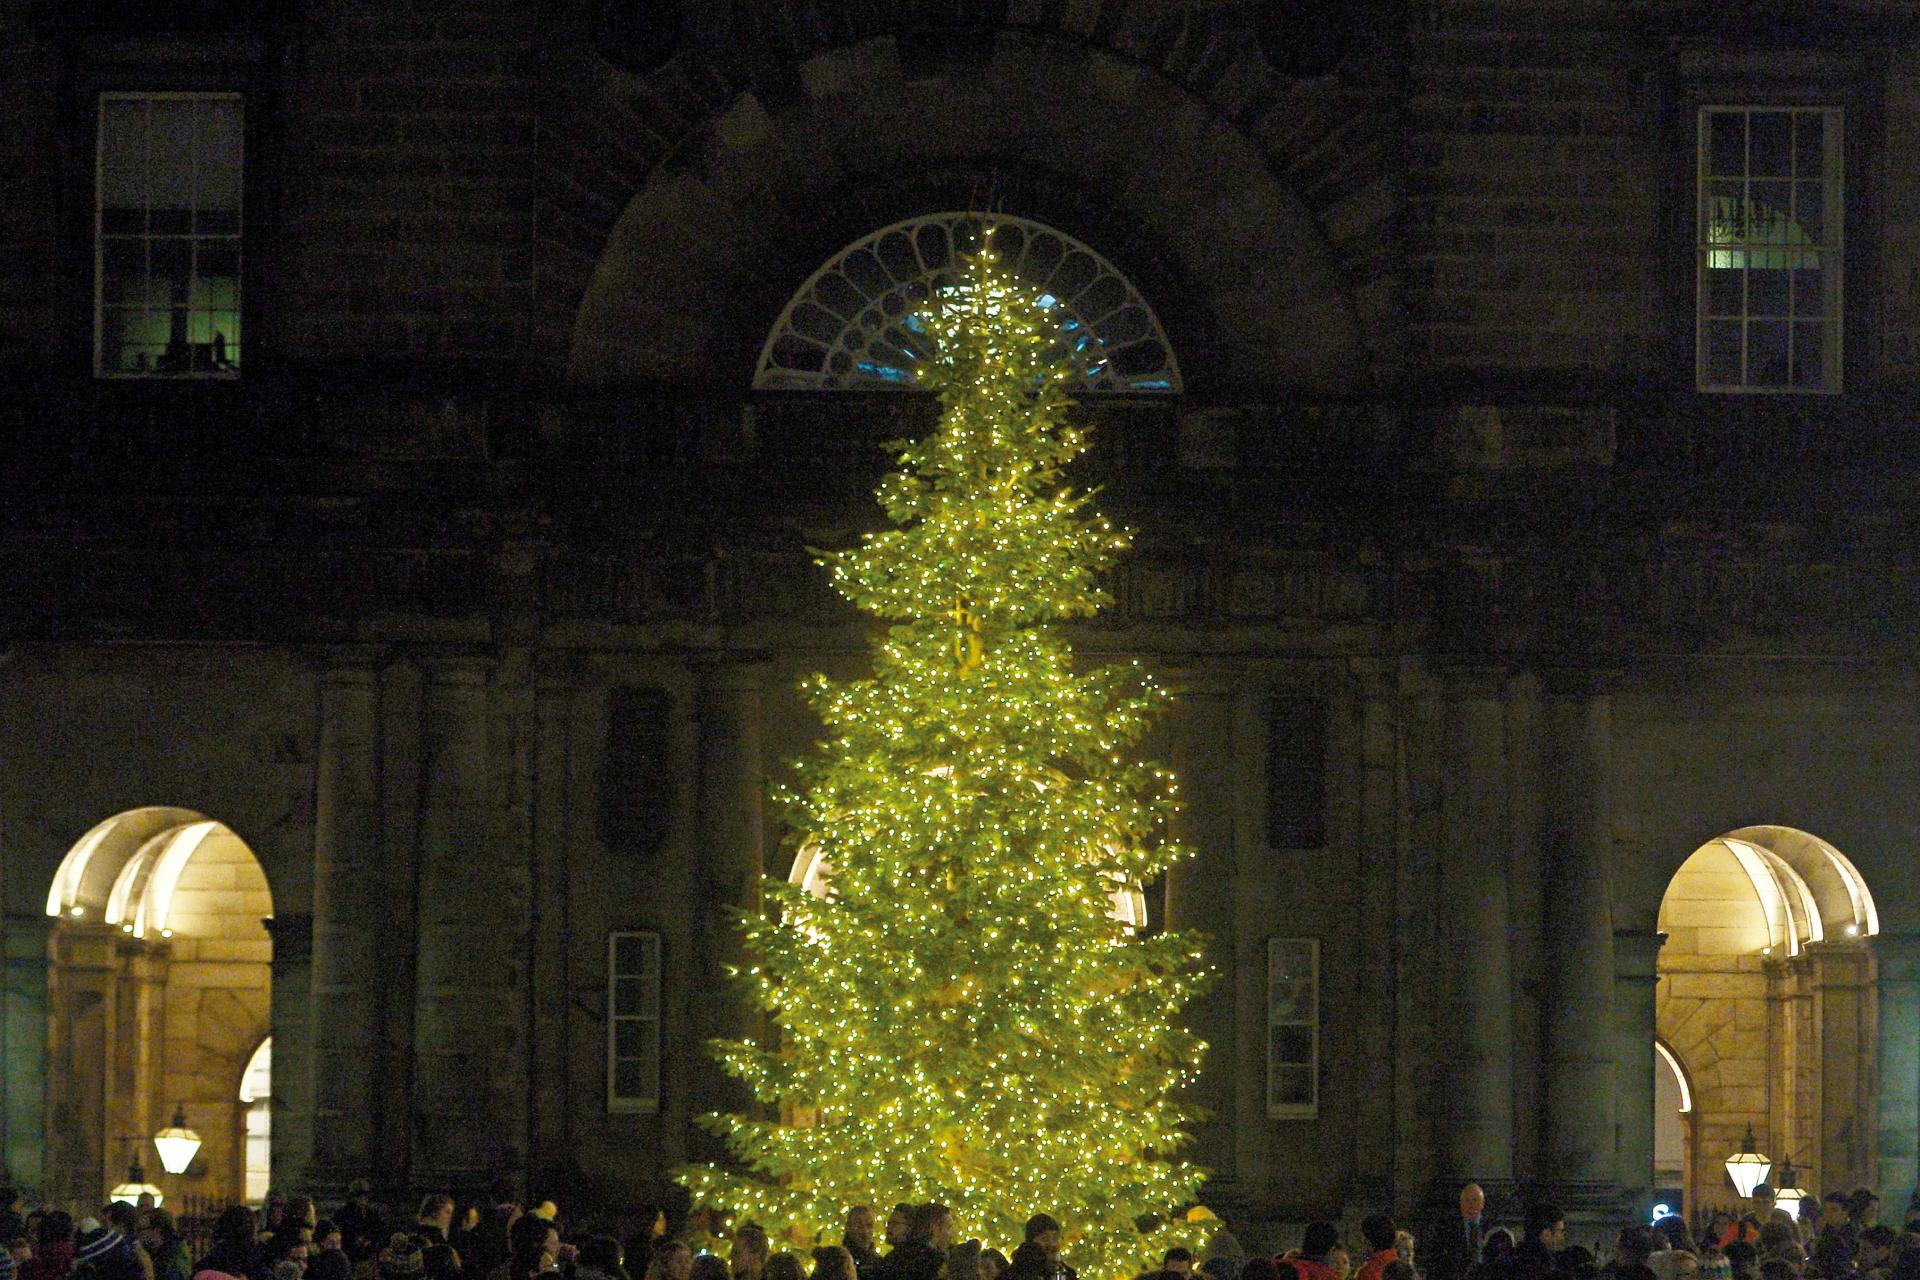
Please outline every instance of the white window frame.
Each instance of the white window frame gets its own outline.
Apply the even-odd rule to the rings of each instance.
[[[105,251],[108,238],[105,228],[106,133],[109,103],[121,102],[198,101],[229,101],[239,105],[239,130],[240,188],[235,201],[235,231],[230,235],[202,235],[190,232],[186,237],[155,237],[149,228],[137,237],[117,233],[111,238],[150,241],[157,238],[232,241],[235,255],[234,312],[241,333],[235,344],[240,355],[247,348],[244,322],[245,236],[246,108],[245,95],[239,92],[115,91],[97,95],[94,143],[95,169],[93,368],[95,378],[118,380],[231,380],[239,378],[241,369],[192,369],[183,371],[125,370],[105,367]]]
[[[1274,936],[1267,941],[1266,1025],[1266,1110],[1270,1119],[1314,1119],[1318,1117],[1318,1090],[1320,1034],[1320,944],[1317,938],[1284,937]],[[1310,1095],[1305,1103],[1278,1101],[1275,1095],[1275,1083],[1279,1067],[1302,1065],[1294,1062],[1281,1063],[1275,1059],[1273,1031],[1281,1027],[1306,1027],[1309,1037],[1309,1056],[1306,1064]],[[1276,1017],[1274,989],[1277,984],[1283,950],[1302,948],[1307,952],[1311,991],[1307,1016],[1283,1019]]]
[[[607,953],[606,1056],[606,1096],[608,1114],[654,1114],[660,1110],[660,1086],[663,1069],[661,1038],[662,962],[662,938],[656,931],[616,931],[609,934]],[[617,1092],[618,1032],[621,1025],[641,1025],[645,1035],[645,1052],[654,1059],[653,1092],[648,1096],[622,1095]],[[642,981],[643,1005],[650,1013],[617,1013],[617,983],[623,979]],[[623,972],[617,968],[618,949],[623,940],[640,939],[648,961],[638,973]]]
[[[1698,392],[1718,394],[1836,395],[1842,391],[1844,359],[1845,156],[1845,109],[1840,106],[1769,103],[1711,103],[1700,106],[1696,115],[1696,175],[1693,220],[1696,231],[1695,385]],[[1822,386],[1757,384],[1747,381],[1746,337],[1752,320],[1744,295],[1740,317],[1742,336],[1742,382],[1734,383],[1711,382],[1708,375],[1709,254],[1713,252],[1749,252],[1755,249],[1788,251],[1790,246],[1744,242],[1731,251],[1725,242],[1709,244],[1707,208],[1710,190],[1710,116],[1750,116],[1756,113],[1791,113],[1821,117],[1824,131],[1822,153],[1823,243],[1816,246],[1792,246],[1790,251],[1819,255],[1825,299],[1820,321],[1830,328],[1831,339],[1823,353]],[[1798,154],[1790,159],[1789,190],[1795,191],[1803,178],[1797,172]],[[1750,146],[1742,180],[1748,193],[1753,182]],[[1795,327],[1789,322],[1789,369]]]

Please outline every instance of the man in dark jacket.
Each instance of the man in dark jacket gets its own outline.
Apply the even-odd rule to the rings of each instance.
[[[881,1260],[873,1244],[874,1212],[870,1205],[856,1205],[849,1210],[846,1217],[842,1243],[852,1258],[857,1272],[864,1280],[873,1274],[872,1269]]]

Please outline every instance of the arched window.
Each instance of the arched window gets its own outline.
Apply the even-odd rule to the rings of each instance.
[[[960,289],[958,255],[978,248],[988,228],[1003,262],[1034,287],[1040,305],[1057,319],[1064,351],[1080,368],[1079,390],[1101,392],[1174,393],[1183,389],[1177,362],[1154,311],[1113,264],[1091,248],[1043,224],[1016,217],[947,212],[910,219],[879,230],[842,250],[811,276],[791,298],[764,345],[753,384],[758,391],[905,387],[913,385],[913,367],[933,352],[933,337],[913,314],[938,294]]]

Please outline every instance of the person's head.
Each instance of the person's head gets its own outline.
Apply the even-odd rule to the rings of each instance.
[[[454,1202],[451,1196],[441,1193],[428,1194],[423,1200],[417,1217],[421,1224],[439,1227],[443,1231],[451,1227]]]
[[[688,1280],[693,1261],[691,1250],[683,1241],[663,1239],[657,1242],[651,1251],[643,1280]]]
[[[1633,1224],[1621,1229],[1616,1241],[1616,1257],[1630,1263],[1643,1263],[1654,1250],[1657,1242],[1653,1232],[1649,1225]]]
[[[810,1280],[857,1280],[857,1271],[850,1252],[843,1246],[818,1246],[812,1250],[814,1266]],[[872,1212],[869,1206],[858,1206],[866,1209],[866,1225],[869,1238],[872,1230]]]
[[[1315,1221],[1307,1226],[1302,1238],[1301,1253],[1305,1259],[1324,1262],[1339,1243],[1339,1231],[1331,1222]]]
[[[1477,1219],[1483,1216],[1485,1208],[1485,1192],[1477,1183],[1468,1183],[1461,1191],[1459,1197],[1460,1212],[1464,1219]]]
[[[772,1254],[767,1260],[762,1274],[765,1280],[806,1280],[805,1271],[798,1256],[790,1252],[783,1251]]]
[[[689,1280],[730,1280],[730,1274],[725,1261],[717,1255],[704,1252],[690,1260]]]
[[[748,1223],[739,1227],[734,1234],[731,1262],[733,1271],[738,1274],[744,1271],[758,1273],[764,1266],[768,1258],[770,1247],[766,1231],[756,1224]]]
[[[216,1240],[236,1244],[251,1244],[255,1236],[255,1219],[252,1211],[243,1205],[233,1205],[222,1211],[215,1224],[214,1235]]]
[[[1877,1225],[1880,1209],[1880,1197],[1870,1189],[1865,1187],[1855,1190],[1848,1198],[1846,1204],[1847,1213],[1850,1221],[1861,1227]]]
[[[1045,1252],[1045,1257],[1050,1267],[1059,1254],[1061,1228],[1059,1222],[1045,1212],[1033,1215],[1024,1226],[1024,1242],[1038,1244]]]
[[[1328,1252],[1324,1260],[1327,1267],[1336,1276],[1344,1279],[1353,1273],[1352,1255],[1344,1244],[1336,1243]]]
[[[1503,1228],[1496,1228],[1488,1233],[1484,1239],[1482,1252],[1485,1259],[1494,1260],[1509,1257],[1514,1253],[1515,1245],[1511,1234]]]
[[[1370,1253],[1384,1252],[1393,1249],[1397,1229],[1394,1221],[1388,1214],[1374,1213],[1364,1217],[1360,1224],[1360,1233]]]
[[[1557,1253],[1564,1244],[1566,1232],[1565,1215],[1556,1203],[1542,1202],[1529,1206],[1526,1222],[1526,1239],[1531,1246],[1542,1248],[1549,1253]]]
[[[1046,1246],[1036,1239],[1028,1239],[1013,1251],[1007,1273],[1009,1280],[1040,1280],[1050,1274],[1051,1263]],[[1057,1223],[1053,1231],[1057,1239]]]
[[[1763,1223],[1769,1218],[1776,1202],[1774,1189],[1771,1184],[1763,1182],[1755,1185],[1749,1197],[1753,1205],[1756,1217]]]
[[[1697,1257],[1691,1253],[1675,1249],[1662,1249],[1650,1256],[1648,1264],[1658,1280],[1697,1280],[1699,1269]]]
[[[1801,1270],[1785,1259],[1777,1257],[1766,1257],[1760,1265],[1759,1274],[1760,1280],[1801,1280]]]
[[[982,1249],[979,1262],[980,1280],[999,1280],[1006,1275],[1009,1269],[1009,1259],[997,1249]]]
[[[125,1238],[132,1239],[138,1235],[142,1215],[134,1205],[121,1201],[112,1201],[102,1210],[102,1218],[108,1226]]]
[[[596,1271],[603,1271],[610,1275],[616,1274],[627,1262],[626,1250],[621,1249],[619,1241],[610,1236],[593,1235],[580,1242],[579,1264],[584,1267],[591,1267]]]
[[[844,1223],[844,1239],[864,1247],[871,1247],[875,1222],[874,1211],[870,1205],[860,1204],[851,1207],[847,1212]]]
[[[917,1207],[914,1236],[927,1242],[943,1253],[953,1246],[954,1222],[952,1212],[948,1206],[938,1203],[929,1203]]]
[[[1592,1251],[1583,1246],[1573,1245],[1562,1250],[1556,1260],[1560,1270],[1569,1276],[1579,1280],[1596,1275],[1598,1271],[1598,1263]]]
[[[909,1239],[913,1214],[913,1206],[902,1203],[894,1205],[888,1215],[885,1226],[886,1243],[896,1247]]]
[[[1191,1276],[1193,1269],[1193,1257],[1190,1251],[1183,1247],[1176,1246],[1164,1252],[1161,1270],[1184,1276]]]
[[[1394,1250],[1398,1258],[1410,1266],[1414,1264],[1415,1254],[1416,1238],[1411,1232],[1404,1229],[1396,1230],[1395,1237]]]
[[[297,1260],[288,1256],[273,1264],[270,1273],[272,1280],[300,1280],[304,1274],[305,1266],[303,1259]]]
[[[317,1250],[328,1251],[343,1249],[343,1235],[337,1224],[330,1219],[320,1219],[315,1227],[313,1234],[313,1243]]]

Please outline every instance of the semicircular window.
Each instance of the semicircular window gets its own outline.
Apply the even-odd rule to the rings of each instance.
[[[1124,275],[1101,254],[1057,230],[1024,218],[949,212],[910,219],[879,230],[842,250],[811,276],[792,297],[764,345],[754,379],[755,390],[911,388],[914,366],[934,352],[934,338],[916,315],[935,296],[960,290],[960,255],[978,248],[988,227],[1002,260],[1034,288],[1040,304],[1058,323],[1064,349],[1080,368],[1079,391],[1175,394],[1183,389],[1177,362],[1156,315]]]

